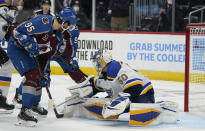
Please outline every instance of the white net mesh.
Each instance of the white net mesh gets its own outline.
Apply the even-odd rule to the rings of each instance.
[[[189,111],[201,111],[205,112],[205,27],[201,26],[203,27],[191,27],[190,30],[190,54],[189,61],[190,59],[189,68]]]

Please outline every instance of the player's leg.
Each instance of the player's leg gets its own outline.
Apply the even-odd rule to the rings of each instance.
[[[35,125],[37,122],[37,120],[32,113],[32,107],[34,98],[37,93],[36,88],[39,87],[39,80],[40,76],[38,71],[36,62],[35,62],[34,58],[30,57],[28,52],[27,52],[23,49],[20,48],[16,46],[12,40],[13,39],[10,39],[7,50],[8,51],[8,55],[12,62],[14,66],[20,74],[21,76],[25,76],[26,80],[22,88],[22,107],[20,112],[18,115],[18,124],[26,125],[31,126]],[[16,57],[16,54],[18,54],[18,57]]]
[[[0,49],[0,113],[12,113],[14,108],[14,105],[9,105],[7,102],[7,98],[10,86],[11,79],[12,73],[14,68],[5,51],[1,48]]]
[[[48,113],[48,112],[45,108],[41,107],[39,103],[40,103],[41,97],[41,95],[37,95],[36,97],[35,95],[34,105],[33,103],[32,110],[41,116],[45,117]],[[21,108],[22,106],[22,89],[24,84],[26,80],[25,78],[24,78],[19,87],[20,88],[16,88],[16,92],[15,96],[13,100],[14,105],[15,103],[16,108]],[[36,89],[38,90],[42,90],[42,88],[38,88],[40,89]]]
[[[16,92],[14,98],[13,97],[13,102],[17,108],[21,108],[22,104],[22,90],[23,84],[24,84],[26,79],[24,77],[19,87],[17,89],[16,87]],[[41,96],[37,96],[36,99],[36,101],[32,109],[39,114],[45,116],[43,115],[47,115],[47,110],[43,109],[45,108],[40,107],[38,103],[40,102]],[[40,58],[44,58],[44,56],[40,56],[42,57],[38,57],[38,59],[41,59],[41,65],[42,67],[47,66],[47,67],[46,71],[43,72],[49,72],[48,75],[49,73],[49,78],[50,76],[50,70],[49,66],[50,68],[50,64],[46,65],[47,61],[46,63],[44,59],[43,60]],[[40,62],[39,63],[40,65]]]
[[[86,80],[86,76],[87,77],[79,68],[77,69],[75,70],[77,71],[71,72],[73,71],[69,71],[67,72],[71,78],[73,80],[77,83],[81,83]]]
[[[68,74],[71,78],[71,79],[77,83],[81,83],[86,80],[86,78],[87,76],[78,68],[74,70],[72,66],[72,65],[67,64],[59,58],[57,57],[53,57],[52,60],[56,61],[61,67],[63,69],[64,73],[68,73]]]
[[[33,104],[32,108],[32,112],[33,111],[38,114],[38,115],[42,117],[46,117],[48,113],[48,112],[45,108],[40,105],[42,90],[42,88],[38,88],[36,89],[38,93],[39,91],[39,93],[35,95]]]

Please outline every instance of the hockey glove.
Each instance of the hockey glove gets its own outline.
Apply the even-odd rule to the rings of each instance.
[[[30,55],[34,57],[38,55],[39,55],[39,49],[38,45],[35,41],[34,38],[27,35],[21,35],[19,32],[15,31],[14,34],[15,32],[15,37],[18,38],[19,41],[21,45],[25,47],[25,48],[29,53]]]
[[[40,80],[40,86],[43,87],[50,87],[50,81],[51,81],[50,77],[50,73],[44,73],[44,78],[43,76]]]
[[[28,42],[26,47],[25,48],[29,53],[32,57],[38,56],[39,54],[39,48],[37,43],[35,42]]]
[[[78,69],[79,68],[78,63],[78,61],[74,58],[70,60],[70,64],[71,64],[74,71]]]

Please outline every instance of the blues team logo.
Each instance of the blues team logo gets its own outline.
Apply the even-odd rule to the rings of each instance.
[[[49,19],[47,17],[43,17],[42,20],[42,21],[44,24],[48,24],[49,23]]]

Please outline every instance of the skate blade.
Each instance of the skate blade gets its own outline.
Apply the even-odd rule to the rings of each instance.
[[[0,114],[12,114],[14,110],[12,110],[0,109]]]
[[[30,121],[26,121],[19,118],[18,117],[18,122],[14,124],[16,125],[14,126],[19,126],[30,127],[34,127],[38,124],[36,122]]]
[[[32,110],[32,115],[38,119],[42,119],[47,118],[47,115],[42,115],[37,113],[33,111]]]
[[[37,117],[39,119],[43,119],[47,118],[47,115],[42,115],[38,114]]]

